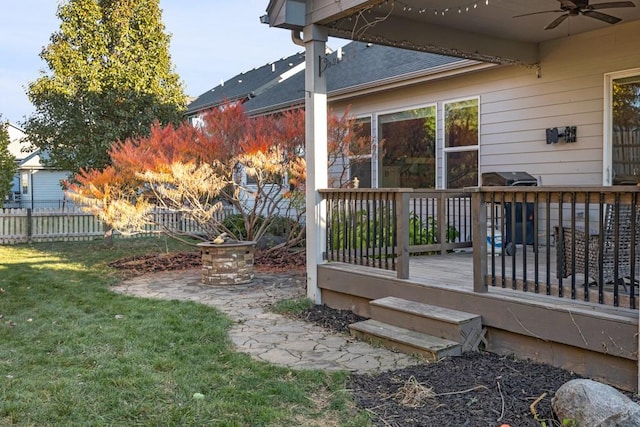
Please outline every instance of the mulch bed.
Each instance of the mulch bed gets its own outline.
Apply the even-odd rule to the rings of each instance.
[[[551,407],[551,399],[558,388],[571,379],[578,378],[575,374],[550,366],[488,353],[467,353],[462,356],[444,359],[439,362],[421,365],[376,375],[351,375],[348,386],[352,391],[358,407],[368,412],[374,417],[376,426],[498,426],[505,424],[512,426],[540,426],[529,408],[536,400],[540,399],[534,408],[540,420],[546,420],[548,425],[554,425]]]
[[[301,312],[293,314],[297,318],[316,324],[326,329],[341,333],[349,333],[348,327],[350,324],[365,320],[367,319],[358,315],[348,310],[338,310],[330,308],[325,305],[315,305]]]
[[[202,265],[200,251],[196,252],[186,252],[166,253],[147,255],[140,255],[123,258],[109,263],[110,266],[120,271],[126,277],[133,277],[154,272],[181,270],[192,268],[198,268]],[[306,260],[304,253],[297,252],[291,253],[285,255],[269,253],[264,251],[256,251],[254,261],[256,271],[269,272],[301,271],[305,268]]]
[[[421,427],[440,426],[493,426],[498,427],[504,424],[514,427],[540,426],[531,411],[530,405],[544,394],[534,408],[539,419],[547,421],[547,425],[553,426],[553,415],[550,403],[555,391],[570,379],[580,378],[576,374],[544,364],[482,352],[478,353],[467,353],[460,357],[447,358],[435,363],[427,363],[374,375],[351,375],[347,384],[359,409],[369,412],[375,426]],[[347,310],[336,310],[323,305],[313,307],[295,315],[299,318],[313,322],[336,332],[348,333],[348,325],[364,319]]]
[[[124,276],[129,277],[137,276],[154,272],[181,270],[202,266],[200,252],[179,252],[177,253],[165,253],[149,255],[140,255],[123,258],[109,263],[110,266],[122,272]]]

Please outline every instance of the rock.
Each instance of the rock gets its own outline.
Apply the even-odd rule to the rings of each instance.
[[[558,389],[552,401],[552,408],[561,422],[565,420],[573,421],[579,426],[602,427],[635,427],[640,426],[640,406],[614,388],[592,380],[576,379],[566,383]]]

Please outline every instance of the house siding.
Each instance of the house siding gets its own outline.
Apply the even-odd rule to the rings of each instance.
[[[349,104],[353,115],[379,114],[391,110],[413,108],[435,103],[438,107],[438,183],[442,187],[442,105],[445,101],[476,96],[480,96],[480,173],[492,171],[523,170],[539,178],[544,185],[601,185],[603,180],[604,73],[640,67],[640,49],[637,44],[637,36],[640,32],[640,22],[633,22],[542,44],[540,49],[541,59],[540,67],[502,66],[430,82],[343,99],[330,106],[340,113]],[[545,144],[545,128],[577,126],[577,143]]]
[[[36,170],[32,174],[33,184],[33,200],[40,201],[58,201],[64,199],[64,194],[60,182],[65,179],[67,179],[67,173],[60,171]]]

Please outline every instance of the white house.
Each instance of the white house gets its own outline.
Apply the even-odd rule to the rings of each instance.
[[[3,205],[7,208],[48,208],[65,209],[70,207],[65,198],[60,182],[68,177],[68,173],[51,169],[44,166],[41,161],[43,154],[38,150],[30,150],[26,135],[22,129],[13,124],[8,123],[8,131],[10,140],[9,151],[16,158],[17,170],[12,191],[8,201]]]

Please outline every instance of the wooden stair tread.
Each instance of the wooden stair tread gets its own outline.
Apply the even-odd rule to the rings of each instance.
[[[370,301],[370,305],[427,318],[435,319],[444,322],[459,324],[471,321],[480,318],[480,316],[470,313],[463,312],[458,310],[451,309],[408,300],[395,297],[386,297]]]
[[[459,349],[460,345],[457,342],[414,331],[391,325],[370,319],[349,325],[350,329],[379,338],[398,343],[408,345],[417,349],[438,353],[443,351]]]

